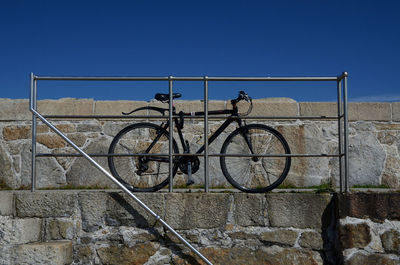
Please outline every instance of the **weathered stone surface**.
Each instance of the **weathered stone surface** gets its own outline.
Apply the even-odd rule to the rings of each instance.
[[[63,169],[57,162],[55,158],[38,158],[36,161],[36,174],[37,188],[42,188],[57,187],[62,186],[66,184],[65,174]],[[31,151],[31,144],[27,142],[22,145],[21,150],[21,159],[22,163],[21,168],[21,179],[19,185],[23,187],[31,187],[31,162],[32,158]],[[47,153],[50,151],[42,145],[37,145],[37,153]]]
[[[109,197],[108,193],[104,192],[92,192],[80,192],[78,196],[78,200],[79,206],[81,213],[82,223],[82,227],[83,231],[87,232],[91,232],[96,231],[100,229],[105,226],[105,215],[107,207],[107,201]]]
[[[383,170],[385,158],[385,151],[382,146],[377,140],[372,133],[360,133],[353,137],[350,137],[349,154],[349,176],[350,185],[380,185],[380,177]]]
[[[158,248],[157,244],[153,243],[141,243],[143,244],[138,244],[132,247],[127,247],[123,245],[119,246],[102,247],[96,250],[102,263],[102,264],[119,265],[138,265],[145,264],[151,256],[155,254]]]
[[[97,115],[122,115],[122,111],[123,112],[127,113],[137,108],[147,106],[148,103],[144,101],[133,101],[122,100],[118,101],[95,101],[95,109],[94,114]],[[147,115],[147,110],[143,110],[145,111],[139,111],[132,114],[133,115]]]
[[[230,208],[226,206],[230,204],[229,194],[214,194],[210,193],[206,194],[191,194],[189,193],[185,194],[173,193],[171,194],[166,194],[166,199],[165,203],[166,211],[165,219],[174,229],[189,229],[193,227],[202,228],[209,228],[224,227],[227,222],[227,215]]]
[[[384,168],[382,175],[382,184],[384,184],[390,187],[391,188],[396,188],[400,187],[400,158],[397,154],[393,154],[396,152],[390,152],[388,149]]]
[[[152,216],[137,203],[132,199],[126,195],[122,193],[108,193],[109,197],[107,203],[106,224],[110,226],[134,226],[144,228],[152,227],[160,224],[156,222],[156,218]],[[153,211],[160,216],[164,216],[164,194],[160,193],[138,193],[134,195],[149,207]]]
[[[393,102],[392,105],[392,120],[395,121],[400,121],[400,102]]]
[[[157,240],[159,239],[160,235],[156,229],[145,229],[147,230],[128,227],[120,227],[120,232],[123,238],[123,241],[125,245],[132,246],[136,244],[137,243],[144,243]],[[192,242],[194,241],[189,241]]]
[[[249,248],[242,247],[228,248],[205,248],[200,250],[202,254],[206,256],[213,264],[225,264],[240,265],[244,264],[255,265],[263,264],[268,265],[289,265],[296,264],[313,265],[324,264],[319,253],[308,250],[303,250],[292,248],[283,248],[276,246],[270,247],[262,247],[261,249],[253,250]],[[192,254],[190,255],[173,256],[173,264],[206,264]]]
[[[346,265],[367,265],[371,264],[372,265],[378,264],[383,265],[398,265],[400,261],[398,257],[396,258],[392,256],[380,254],[371,253],[363,252],[358,252],[354,254],[348,259],[343,263]]]
[[[352,194],[338,194],[339,216],[340,218],[344,218],[348,216],[358,218],[369,218],[377,222],[382,222],[386,219],[391,220],[400,220],[400,210],[398,206],[400,203],[400,193],[354,193]]]
[[[357,224],[351,224],[341,225],[339,230],[340,236],[340,241],[344,249],[355,248],[363,248],[367,246],[371,241],[371,234],[369,225],[366,223],[361,223]]]
[[[66,180],[69,185],[78,186],[106,187],[117,187],[112,181],[93,165],[88,161],[84,158],[77,158],[73,163],[69,169],[66,174]],[[102,137],[93,140],[84,151],[88,153],[102,153],[107,154],[109,145],[111,141],[111,139],[107,137]],[[106,157],[99,157],[93,159],[103,167],[103,168],[108,170],[108,163]]]
[[[366,103],[349,103],[349,111],[348,109],[349,116],[349,120],[352,121],[368,120],[375,121],[391,121],[391,103],[375,103],[370,102]]]
[[[270,243],[275,243],[293,246],[298,237],[298,232],[291,230],[284,229],[280,229],[278,230],[267,231],[262,233],[261,232],[260,239],[263,241]]]
[[[8,154],[2,143],[0,141],[0,189],[13,188],[14,188],[18,187],[20,183],[18,181],[13,173],[12,166],[13,166],[11,157]]]
[[[58,265],[71,264],[73,260],[72,259],[72,243],[68,241],[58,241],[56,242],[36,243],[20,245],[16,247],[15,254],[15,264],[51,264]]]
[[[289,194],[267,194],[267,204],[270,223],[271,227],[285,227],[308,228],[321,229],[322,225],[322,218],[332,198],[331,194],[303,194],[297,193]]]
[[[265,197],[251,194],[239,193],[233,195],[234,199],[234,208],[233,212],[235,221],[236,224],[242,226],[263,226],[268,225],[267,209]]]
[[[77,209],[77,194],[74,192],[52,191],[50,192],[37,192],[33,193],[29,192],[19,192],[15,194],[16,214],[19,217],[69,217],[75,214]]]
[[[0,245],[0,264],[9,265],[7,264],[12,264],[12,259],[14,255],[13,250],[14,250],[13,246],[9,245]]]
[[[43,115],[93,115],[94,103],[93,99],[83,99],[65,98],[55,100],[42,100],[38,101],[38,111]]]
[[[42,220],[37,218],[13,219],[8,217],[4,217],[0,216],[0,245],[13,244],[22,244],[37,241],[41,239],[41,234]]]
[[[50,219],[46,221],[46,240],[50,240],[74,239],[74,225],[72,221],[70,220]]]
[[[76,128],[77,132],[86,132],[90,133],[97,132],[101,132],[102,128],[100,124],[98,122],[94,121],[84,121],[86,122],[76,124]]]
[[[32,118],[32,114],[29,110],[29,101],[26,99],[14,99],[0,98],[0,120],[4,120],[2,121],[9,120],[31,120]]]
[[[300,115],[303,116],[338,116],[338,110],[337,103],[321,102],[300,102],[299,105],[300,111]]]
[[[74,262],[78,264],[91,264],[91,262],[95,259],[94,257],[95,251],[91,246],[87,245],[80,245],[76,247],[76,254],[74,254]]]
[[[302,233],[299,242],[300,246],[306,248],[310,248],[315,250],[319,250],[323,249],[323,241],[322,237],[320,233],[310,231],[309,233],[308,231]]]
[[[43,134],[41,135],[37,135],[37,142],[46,146],[46,147],[51,149],[56,148],[61,148],[65,146],[66,146],[66,142],[59,136],[55,134]]]
[[[31,126],[21,125],[11,125],[3,128],[3,139],[7,141],[9,141],[21,139],[30,139],[31,137]]]
[[[400,231],[394,230],[389,230],[382,234],[381,237],[382,244],[384,248],[386,253],[393,253],[400,254]]]
[[[253,109],[251,113],[248,115],[255,116],[297,116],[298,114],[298,106],[296,102],[269,102],[261,99],[259,100],[253,100]],[[247,103],[243,103],[242,111],[247,111],[248,107]]]
[[[12,192],[2,191],[0,193],[0,216],[9,216],[13,214],[14,204],[13,206],[14,196]]]

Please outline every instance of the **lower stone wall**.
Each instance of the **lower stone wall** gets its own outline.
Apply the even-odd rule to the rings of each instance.
[[[351,265],[382,264],[400,264],[400,194],[379,194],[357,193],[348,195],[304,193],[247,194],[237,193],[142,193],[136,195],[215,264],[347,264]],[[2,191],[0,195],[0,264],[137,264],[204,264],[201,260],[130,198],[118,191],[41,191],[32,193],[27,191]]]
[[[119,192],[91,191],[44,191],[42,192],[1,192],[0,209],[0,254],[0,264],[178,264],[204,264],[199,259],[134,202]],[[333,251],[332,236],[328,234],[328,228],[332,225],[329,208],[332,196],[328,194],[282,194],[256,195],[224,193],[153,193],[151,194],[137,194],[140,198],[215,264],[295,264],[299,261],[303,264],[323,264],[324,260],[333,259]]]
[[[339,233],[341,246],[345,264],[353,265],[358,264],[400,264],[400,193],[386,194],[360,193],[361,194],[339,195],[338,205],[339,215]]]

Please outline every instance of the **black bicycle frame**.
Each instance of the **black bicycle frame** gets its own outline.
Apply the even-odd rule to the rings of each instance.
[[[217,130],[209,137],[208,142],[208,146],[232,123],[237,121],[239,128],[243,128],[242,124],[242,120],[238,116],[238,111],[236,106],[231,110],[217,110],[208,112],[209,115],[218,115],[231,114]],[[183,123],[183,116],[200,116],[204,115],[204,112],[195,112],[194,115],[190,113],[181,113],[181,121],[176,117],[174,117],[174,122],[177,129],[178,133],[183,149],[183,153],[189,153],[189,148],[188,143],[185,142],[182,131],[183,126],[180,125]],[[150,151],[150,150],[158,140],[162,134],[168,130],[169,126],[169,122],[166,122],[162,127],[162,131],[159,132],[157,136],[149,147],[146,153]],[[252,144],[248,136],[248,131],[242,130],[241,134],[242,134],[252,154],[254,154]],[[168,162],[169,160],[168,158],[154,157],[146,157],[145,160],[150,160],[164,162]],[[196,152],[195,154],[199,154],[203,152],[205,148],[205,144],[203,144]],[[176,115],[175,110],[173,115]]]

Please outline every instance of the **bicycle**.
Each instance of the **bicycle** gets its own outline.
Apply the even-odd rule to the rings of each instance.
[[[209,137],[208,145],[212,144],[217,137],[233,122],[237,122],[238,128],[229,134],[223,143],[221,149],[220,164],[223,174],[230,184],[239,190],[250,193],[261,193],[269,191],[281,184],[288,174],[291,163],[290,150],[288,143],[278,131],[266,125],[260,124],[248,124],[240,118],[237,103],[244,100],[250,104],[245,116],[251,112],[253,106],[252,99],[244,92],[240,90],[238,98],[230,100],[233,109],[208,111],[208,115],[229,115],[219,128]],[[153,123],[143,122],[132,124],[121,130],[113,139],[109,148],[108,164],[112,174],[129,189],[134,192],[150,192],[159,190],[169,184],[169,156],[164,155],[169,151],[169,120],[158,125]],[[190,176],[199,170],[200,161],[197,155],[190,155],[189,142],[183,138],[184,116],[203,116],[205,112],[185,113],[181,112],[177,113],[173,106],[174,123],[185,155],[179,156],[179,150],[177,142],[173,138],[173,160],[172,173],[174,177],[179,168],[184,174],[188,174],[190,184]],[[164,116],[170,109],[151,106],[137,108],[123,115],[128,115],[141,110],[150,110],[158,112]],[[155,99],[164,103],[169,103],[169,94],[156,93]],[[194,154],[200,154],[205,150],[204,143]],[[181,97],[181,93],[173,93],[172,99]]]

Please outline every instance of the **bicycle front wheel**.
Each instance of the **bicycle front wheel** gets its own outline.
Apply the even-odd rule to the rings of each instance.
[[[169,134],[157,125],[149,123],[138,123],[129,126],[120,131],[114,138],[109,148],[109,154],[114,155],[108,157],[109,168],[112,174],[130,190],[136,192],[147,192],[156,191],[169,184],[169,157],[159,155],[169,153]],[[178,154],[178,147],[174,139],[173,144],[173,152]],[[173,163],[173,175],[177,173],[178,163]]]
[[[250,193],[261,193],[269,191],[275,188],[283,182],[289,171],[292,159],[281,155],[290,154],[290,149],[285,139],[279,132],[272,128],[261,124],[251,124],[239,128],[232,132],[225,141],[221,149],[221,154],[232,155],[232,156],[220,156],[221,168],[226,178],[233,186],[242,191]],[[235,155],[257,155],[244,157]],[[261,156],[266,154],[266,157]]]

